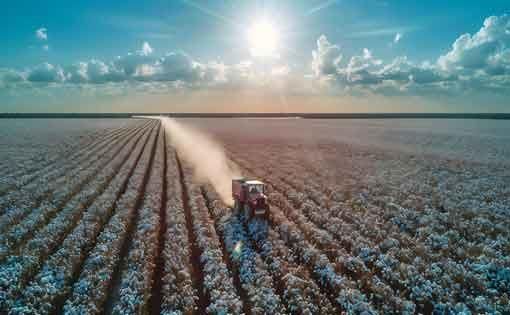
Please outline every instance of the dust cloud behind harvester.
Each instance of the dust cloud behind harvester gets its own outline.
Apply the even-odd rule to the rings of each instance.
[[[159,117],[165,130],[168,139],[177,152],[180,159],[192,168],[195,180],[204,183],[208,183],[212,185],[225,204],[233,206],[232,191],[232,179],[241,177],[241,173],[234,163],[228,159],[222,146],[207,135],[196,129],[181,123],[169,117]]]

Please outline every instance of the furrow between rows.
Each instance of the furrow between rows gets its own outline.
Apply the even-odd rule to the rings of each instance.
[[[121,186],[120,184],[128,170],[123,168],[121,174],[115,175],[116,171],[110,176],[104,178],[98,179],[103,186],[114,177],[113,182],[107,187],[109,187],[99,198],[94,200],[89,207],[84,208],[80,201],[79,195],[70,206],[66,210],[58,215],[52,222],[37,233],[32,240],[19,249],[19,255],[10,256],[4,264],[0,265],[0,278],[9,280],[6,282],[0,283],[2,296],[0,309],[7,309],[13,306],[13,302],[29,280],[39,269],[45,262],[46,258],[53,254],[54,250],[58,250],[62,241],[67,242],[74,239],[72,234],[66,237],[67,233],[74,229],[74,231],[81,229],[74,227],[78,224],[81,226],[87,223],[87,218],[96,214],[106,212],[110,209],[108,205],[114,203],[115,199],[111,199],[116,189]],[[120,169],[129,155],[127,153],[131,152],[129,147],[125,147],[125,154],[117,156],[112,165],[112,169]],[[139,141],[134,137],[132,140],[135,144]],[[90,193],[95,193],[95,189],[91,189]],[[43,277],[44,281],[52,279]],[[81,219],[84,214],[85,218]]]
[[[14,175],[4,180],[9,183],[4,183],[0,192],[0,196],[7,195],[1,198],[2,202],[0,207],[6,207],[10,205],[4,201],[17,200],[11,195],[18,196],[15,192],[24,189],[32,189],[40,184],[42,179],[47,182],[57,179],[63,174],[82,164],[90,158],[93,158],[100,150],[104,148],[127,132],[130,132],[133,128],[126,127],[117,129],[110,133],[105,134],[83,147],[77,147],[77,150],[72,151],[64,155],[59,155],[57,159],[45,167],[29,172],[23,175]]]
[[[199,254],[200,269],[203,276],[203,284],[204,294],[209,302],[204,312],[213,314],[220,313],[249,313],[248,301],[240,297],[242,293],[239,283],[235,283],[228,267],[229,263],[228,256],[224,251],[221,243],[200,191],[199,187],[191,181],[192,176],[190,170],[184,167],[179,160],[178,163],[181,169],[181,177],[188,195],[186,209],[189,223],[191,223],[189,227],[194,234],[194,238]]]
[[[96,230],[95,241],[91,243],[87,255],[85,255],[78,272],[76,272],[71,290],[63,306],[63,312],[67,314],[98,314],[103,313],[103,308],[110,290],[111,282],[117,263],[120,259],[121,252],[129,227],[133,222],[137,201],[142,196],[141,191],[150,161],[155,140],[157,126],[147,136],[142,146],[131,154],[130,168],[126,178],[116,189],[117,198],[113,205],[113,209],[100,228]]]
[[[63,211],[74,208],[78,211],[87,207],[93,201],[96,196],[100,195],[117,170],[116,168],[111,168],[109,163],[122,152],[122,156],[128,156],[130,148],[128,144],[132,139],[126,137],[124,141],[115,146],[113,152],[107,156],[110,161],[98,162],[99,168],[92,170],[84,170],[83,176],[80,174],[85,180],[90,179],[90,181],[79,183],[75,189],[70,189],[67,194],[58,194],[44,207],[39,207],[34,210],[18,224],[13,226],[9,231],[0,237],[0,261],[13,254],[13,250],[20,247],[42,228]],[[144,129],[135,132],[132,136],[137,137],[146,130]]]
[[[158,127],[155,131],[154,139],[149,150],[145,151],[149,152],[149,156],[139,173],[131,188],[131,194],[127,196],[125,202],[129,204],[133,211],[129,214],[125,232],[122,239],[118,254],[117,259],[114,264],[115,266],[112,270],[111,279],[108,286],[108,290],[104,310],[105,314],[117,314],[116,306],[122,298],[122,276],[128,265],[129,261],[129,252],[132,247],[135,240],[134,238],[136,230],[140,217],[144,200],[144,196],[151,172],[151,169],[154,162],[156,149],[157,150],[159,133],[161,126],[159,122],[157,122]],[[138,303],[143,302],[139,300]]]

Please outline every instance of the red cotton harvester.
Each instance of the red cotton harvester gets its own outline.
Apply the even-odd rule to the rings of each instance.
[[[269,219],[269,207],[266,194],[266,187],[264,183],[258,180],[236,179],[232,179],[232,195],[235,202],[234,209],[239,213],[243,212],[246,219],[249,220],[253,218],[261,218],[267,220]]]

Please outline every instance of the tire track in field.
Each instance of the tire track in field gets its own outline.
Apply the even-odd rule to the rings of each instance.
[[[117,263],[112,276],[109,286],[108,294],[104,308],[104,314],[112,314],[113,309],[120,296],[120,286],[122,278],[122,271],[125,269],[129,250],[133,241],[133,234],[136,227],[136,223],[138,220],[139,214],[146,188],[155,155],[156,148],[160,134],[159,130],[163,127],[161,125],[158,121],[157,133],[152,146],[149,164],[145,172],[142,184],[142,188],[137,197],[135,205],[135,213],[129,225],[127,235],[122,247],[119,255],[120,259]]]
[[[59,214],[74,197],[80,193],[83,188],[94,180],[94,177],[101,173],[109,164],[114,159],[117,154],[119,154],[129,142],[131,138],[139,134],[139,138],[144,133],[145,129],[138,130],[136,129],[131,133],[127,134],[123,143],[116,149],[112,148],[115,152],[110,160],[99,166],[94,172],[78,185],[76,189],[61,202],[55,205],[55,207],[47,217],[37,222],[28,229],[26,234],[20,237],[17,229],[19,225],[14,226],[5,234],[8,238],[11,234],[19,238],[15,239],[7,239],[6,241],[9,246],[6,248],[10,251],[14,251],[18,248],[22,247],[24,243],[30,240],[34,233],[43,228],[54,218],[59,215]],[[117,172],[116,171],[112,178],[106,182],[105,186],[96,191],[91,198],[84,201],[83,206],[85,210],[95,199],[98,196],[104,191]],[[1,252],[0,255],[0,262],[9,254]],[[23,220],[30,220],[30,214],[28,214]],[[122,163],[124,163],[127,159],[129,155],[128,153]],[[133,144],[133,148],[138,143],[139,139]],[[19,224],[24,224],[22,220]]]
[[[224,241],[224,236],[221,230],[218,225],[217,221],[211,209],[210,200],[206,195],[202,187],[200,187],[200,191],[202,198],[203,198],[210,217],[214,223],[214,228],[221,245],[221,248],[223,256],[223,261],[227,266],[228,270],[232,272],[233,283],[240,298],[243,304],[243,310],[246,315],[252,314],[251,309],[251,304],[248,295],[246,291],[243,287],[241,283],[239,272],[238,268],[233,264],[231,260]]]
[[[148,313],[155,315],[160,314],[163,296],[162,290],[164,273],[164,260],[163,253],[165,242],[165,237],[167,230],[166,216],[167,198],[167,184],[168,179],[166,175],[167,173],[167,152],[168,148],[167,145],[166,132],[162,131],[163,143],[163,174],[162,172],[163,182],[161,203],[161,207],[159,210],[159,223],[160,227],[159,229],[157,249],[155,261],[156,265],[153,274],[152,286],[150,299],[148,303],[149,309]]]
[[[210,297],[205,293],[203,267],[200,259],[202,252],[197,243],[196,236],[194,232],[192,218],[187,185],[184,179],[184,174],[182,165],[177,153],[176,152],[175,157],[177,163],[181,187],[183,205],[185,217],[191,256],[190,260],[191,264],[192,280],[194,288],[198,295],[199,300],[197,306],[198,307],[197,314],[205,314],[207,307],[210,303]]]
[[[99,230],[95,237],[93,242],[89,245],[88,249],[83,256],[84,257],[79,266],[73,273],[73,276],[69,286],[72,288],[78,279],[83,270],[83,266],[87,257],[89,256],[91,250],[95,248],[98,236],[102,233],[104,229],[108,224],[111,218],[116,212],[117,208],[117,204],[119,200],[126,190],[130,179],[136,168],[144,151],[148,144],[150,140],[150,135],[152,128],[146,131],[149,133],[143,144],[143,146],[135,160],[125,179],[123,180],[121,188],[119,192],[115,197],[115,201],[111,213],[105,221]],[[55,302],[55,313],[60,315],[63,311],[63,308],[66,301],[72,293],[71,289],[67,294]],[[121,167],[125,165],[125,164],[129,158],[128,154],[123,161]],[[143,136],[143,133],[133,146],[134,149]],[[112,179],[117,176],[118,171]]]

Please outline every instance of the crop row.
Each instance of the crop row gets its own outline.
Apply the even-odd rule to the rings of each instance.
[[[94,177],[101,172],[105,165],[115,157],[126,145],[130,140],[127,136],[124,140],[114,144],[111,149],[94,167],[81,169],[72,180],[70,180],[69,186],[59,186],[55,183],[51,183],[46,186],[54,191],[52,198],[37,207],[33,209],[23,207],[9,213],[1,217],[0,221],[2,229],[7,230],[0,238],[0,261],[12,253],[12,251],[26,240],[42,226],[55,216],[62,209],[66,207],[73,198],[75,202],[79,202],[83,206],[96,195],[101,192],[101,185],[95,185]],[[99,182],[105,182],[106,177],[99,176],[95,178]],[[21,220],[20,224],[16,224]],[[125,155],[128,154],[126,150]]]
[[[130,244],[129,252],[125,258],[125,264],[121,276],[121,280],[119,286],[119,299],[114,306],[113,310],[113,314],[128,314],[147,313],[149,309],[149,300],[151,296],[151,290],[153,283],[153,274],[155,269],[158,244],[158,237],[161,228],[159,215],[163,206],[163,178],[165,174],[165,141],[163,128],[160,128],[155,150],[154,157],[150,166],[150,173],[147,183],[144,188],[143,200],[138,211],[136,226]]]
[[[263,174],[283,195],[280,199],[291,201],[286,207],[298,209],[297,216],[293,214],[295,222],[301,222],[304,231],[316,239],[323,248],[329,250],[339,245],[343,246],[334,255],[340,258],[342,269],[355,280],[365,273],[373,274],[371,283],[365,281],[359,288],[368,293],[374,290],[374,284],[381,288],[390,285],[390,290],[384,289],[384,296],[401,295],[413,300],[422,312],[439,311],[456,311],[469,308],[474,311],[489,312],[503,311],[506,297],[499,292],[508,291],[508,277],[510,273],[507,248],[505,253],[504,241],[507,230],[500,222],[507,220],[500,216],[501,210],[493,206],[473,212],[478,206],[473,205],[459,209],[450,208],[446,212],[439,203],[434,209],[428,201],[420,202],[413,208],[408,196],[413,196],[417,200],[425,200],[427,193],[435,194],[408,178],[404,179],[405,186],[390,188],[397,180],[392,172],[386,172],[384,180],[370,176],[364,177],[362,171],[357,170],[361,184],[336,186],[336,179],[349,180],[349,164],[341,168],[341,172],[346,172],[345,176],[332,176],[319,171],[330,166],[320,164],[310,165],[288,149],[287,156],[276,161],[272,156],[282,156],[278,154],[267,155],[262,160],[269,164],[279,163],[277,171]],[[250,154],[239,154],[247,159],[250,165],[257,165],[256,159],[250,159]],[[478,223],[474,230],[475,237],[469,233],[474,222]],[[394,173],[406,173],[400,165]],[[259,164],[256,169],[269,169]],[[420,172],[426,162],[420,162]],[[399,200],[404,203],[407,207],[399,206]],[[387,304],[392,299],[385,299],[383,303]]]
[[[248,262],[260,266],[264,266],[257,276],[261,276],[268,272],[273,279],[275,289],[281,297],[282,302],[286,304],[288,312],[295,314],[326,314],[339,313],[330,302],[328,298],[311,278],[307,270],[297,263],[292,252],[264,220],[253,219],[249,221],[240,213],[231,213],[219,200],[216,194],[209,189],[204,189],[212,209],[220,219],[220,223],[225,231],[230,231],[229,235],[238,234],[237,238],[243,238],[234,245],[240,244],[237,249],[246,251],[245,256],[251,258]],[[234,251],[234,255],[242,255]],[[251,253],[255,250],[257,254]],[[235,244],[230,240],[229,243]]]
[[[0,276],[3,295],[1,308],[5,309],[13,306],[13,301],[23,289],[23,296],[17,301],[12,313],[22,312],[27,309],[49,309],[53,307],[51,301],[64,294],[69,285],[69,281],[85,256],[88,248],[95,239],[95,235],[99,230],[112,211],[116,198],[123,190],[123,183],[129,178],[129,174],[136,161],[128,145],[111,163],[110,167],[117,170],[128,158],[127,167],[122,167],[119,173],[112,173],[107,177],[99,177],[95,184],[107,186],[106,190],[88,207],[84,207],[81,203],[82,196],[78,195],[47,225],[36,233],[33,238],[19,250],[20,255],[12,255],[0,267]],[[86,195],[95,193],[97,186],[79,193]],[[142,150],[144,142],[138,142],[135,150]],[[30,282],[29,287],[24,289],[25,285],[36,272],[36,277]],[[132,143],[137,144],[137,138],[132,138]],[[73,232],[66,237],[69,231]],[[111,183],[107,184],[113,176]],[[55,290],[55,285],[60,290]]]
[[[8,139],[1,154],[3,158],[0,165],[1,172],[0,177],[2,180],[0,183],[0,195],[4,192],[6,188],[13,184],[20,183],[27,179],[24,177],[33,177],[34,173],[37,173],[46,168],[57,163],[63,157],[68,157],[85,147],[89,147],[96,142],[98,137],[104,137],[110,134],[115,133],[125,128],[119,125],[118,127],[111,127],[99,130],[95,129],[85,131],[81,130],[76,134],[69,135],[63,140],[59,138],[44,142],[37,145],[33,144],[26,146],[18,144],[19,137],[14,137],[11,135],[5,135],[6,139],[14,138],[10,144]],[[52,145],[52,141],[57,142]]]
[[[197,290],[197,277],[192,275],[199,272],[193,270],[192,261],[191,237],[188,234],[193,232],[187,228],[186,216],[184,208],[183,193],[179,171],[175,153],[171,147],[167,145],[167,170],[166,174],[168,183],[167,187],[166,220],[167,229],[164,238],[164,247],[162,252],[164,263],[163,290],[164,294],[162,299],[161,314],[176,314],[180,313],[191,314],[198,311],[199,293]],[[200,264],[197,260],[196,265]]]
[[[313,279],[308,270],[296,261],[294,252],[287,247],[285,243],[273,229],[264,220],[253,220],[248,223],[248,234],[255,244],[277,283],[288,306],[289,312],[293,314],[330,314],[339,313],[338,309],[330,301],[326,293]]]
[[[206,312],[210,314],[225,313],[241,313],[243,310],[243,304],[235,287],[230,273],[227,267],[227,257],[224,257],[220,240],[208,211],[199,186],[192,182],[192,176],[190,170],[186,169],[181,173],[186,191],[185,211],[189,211],[189,219],[191,222],[191,228],[195,236],[196,245],[200,252],[199,262],[203,277],[202,282],[202,289],[206,297],[207,303]]]
[[[346,277],[356,282],[358,288],[368,296],[372,296],[372,302],[381,307],[383,312],[399,312],[408,311],[414,307],[413,303],[404,299],[399,298],[394,289],[385,282],[381,274],[372,268],[377,252],[362,242],[357,243],[358,239],[350,242],[344,239],[351,239],[343,233],[339,233],[339,230],[333,230],[329,228],[334,219],[326,215],[320,218],[321,212],[310,203],[301,203],[302,200],[296,201],[295,197],[296,195],[292,188],[286,186],[282,181],[275,181],[274,185],[286,193],[282,194],[276,192],[271,194],[271,198],[283,209],[285,214],[298,225],[308,238],[329,257],[330,260],[335,262],[336,268],[342,272]],[[351,248],[353,242],[359,250],[354,254],[349,252],[347,248]],[[343,238],[335,238],[336,234],[341,234]],[[351,211],[355,211],[353,206]],[[393,287],[400,288],[398,285]],[[344,246],[347,242],[348,246]]]
[[[482,231],[484,238],[473,238],[470,227],[471,218],[475,218],[479,226],[483,226],[485,222],[497,222],[506,221],[496,211],[481,209],[473,214],[473,208],[449,209],[448,212],[425,205],[423,210],[403,207],[397,204],[376,199],[374,204],[363,198],[354,201],[338,202],[336,206],[328,207],[323,203],[318,204],[310,203],[301,208],[304,214],[314,222],[331,233],[341,243],[346,243],[351,250],[348,254],[367,264],[371,270],[400,291],[408,290],[409,296],[419,304],[431,307],[433,302],[437,310],[459,308],[457,295],[461,295],[463,301],[474,309],[492,311],[490,307],[481,307],[472,302],[482,294],[492,299],[492,305],[503,305],[499,292],[508,290],[508,283],[504,280],[510,269],[496,267],[506,264],[504,246],[497,246],[506,236],[507,232],[500,222],[492,225]],[[291,195],[297,196],[293,189],[300,191],[304,186],[313,192],[318,185],[312,181],[302,179],[312,177],[306,175],[306,170],[299,172],[305,176],[301,179],[292,174],[290,167],[283,166],[279,186]],[[467,257],[479,256],[476,251],[483,252],[486,258],[472,260]],[[418,191],[409,191],[408,194],[418,195]],[[290,182],[291,186],[281,182]],[[392,195],[386,191],[383,195]]]
[[[353,277],[352,273],[347,272],[343,257],[347,265],[359,275],[364,270],[355,270],[359,267],[358,263],[351,266],[351,262],[338,244],[331,239],[325,231],[319,229],[302,214],[295,209],[282,194],[273,189],[278,186],[269,185],[274,192],[269,195],[272,205],[271,210],[271,222],[282,238],[286,240],[289,247],[293,249],[301,262],[306,263],[313,275],[321,285],[329,290],[329,294],[335,296],[335,300],[342,309],[351,312],[359,312],[363,310],[370,312],[375,312],[368,303],[368,297],[372,297],[370,302],[375,304],[379,307],[390,307],[393,312],[410,313],[414,312],[414,305],[393,295],[391,288],[384,288],[384,284],[376,278],[372,279],[367,278]],[[264,174],[266,180],[271,184],[271,174]]]
[[[110,292],[111,285],[117,266],[121,259],[122,250],[135,217],[139,201],[142,197],[144,184],[150,165],[158,128],[153,128],[145,143],[139,147],[131,154],[128,168],[123,182],[119,182],[120,186],[116,187],[114,194],[109,196],[113,201],[109,219],[102,229],[96,230],[95,243],[91,243],[90,251],[87,256],[82,258],[84,262],[80,272],[71,289],[71,293],[63,308],[65,314],[98,314],[103,312],[103,308]]]
[[[35,165],[33,170],[31,169],[21,173],[13,173],[3,179],[0,191],[0,196],[10,191],[12,193],[2,198],[5,201],[11,200],[15,201],[18,194],[14,194],[19,190],[24,189],[28,190],[36,188],[41,182],[54,180],[55,179],[83,163],[99,152],[114,140],[126,133],[132,131],[133,128],[121,128],[109,133],[105,134],[86,145],[73,147],[70,152],[53,152],[54,156],[51,157],[51,162],[44,167]],[[5,208],[8,204],[2,203]]]
[[[113,151],[104,157],[104,160],[98,162],[99,166],[95,169],[86,169],[79,173],[78,184],[73,187],[68,187],[55,193],[52,199],[47,201],[42,205],[32,210],[19,224],[15,225],[7,232],[0,237],[0,261],[8,255],[17,247],[32,236],[37,230],[48,222],[64,208],[67,210],[74,207],[77,202],[80,208],[85,208],[95,197],[101,193],[108,183],[109,179],[116,173],[117,169],[106,167],[108,162],[119,155],[126,157],[129,153],[130,148],[133,144],[132,140],[127,137],[112,147]],[[24,216],[9,216],[11,220],[9,224],[13,224],[15,220]],[[62,188],[55,187],[55,192]],[[133,135],[143,131],[142,129]],[[121,166],[117,164],[117,168]]]
[[[5,227],[10,226],[16,223],[33,209],[39,206],[41,202],[50,198],[61,188],[62,193],[75,192],[76,186],[86,181],[87,178],[80,177],[81,173],[87,170],[91,174],[102,166],[100,161],[109,157],[107,154],[112,151],[112,145],[119,136],[111,138],[106,142],[99,145],[95,148],[93,153],[85,154],[82,158],[75,160],[68,160],[67,163],[39,177],[37,181],[14,191],[3,197],[0,203],[5,212],[0,219],[0,231],[5,231]],[[122,134],[126,137],[134,132],[134,130],[129,130]]]
[[[273,280],[259,254],[254,250],[239,216],[234,214],[215,197],[211,190],[207,187],[202,189],[205,201],[214,221],[215,227],[223,241],[223,245],[229,256],[229,260],[238,278],[249,303],[249,309],[251,314],[285,314],[286,310],[273,285]]]

